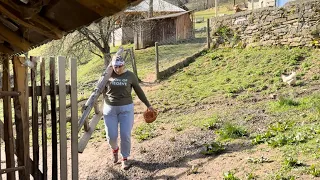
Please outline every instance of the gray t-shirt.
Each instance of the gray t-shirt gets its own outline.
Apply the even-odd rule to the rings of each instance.
[[[143,91],[140,86],[137,78],[135,74],[130,71],[127,70],[126,72],[120,75],[118,75],[114,72],[113,71],[110,79],[106,86],[105,92],[105,103],[112,106],[118,106],[127,105],[133,103],[132,96],[131,97],[132,88],[133,88],[140,100],[149,108],[150,104],[147,99]]]

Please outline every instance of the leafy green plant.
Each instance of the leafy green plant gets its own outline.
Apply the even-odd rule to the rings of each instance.
[[[256,145],[259,144],[264,143],[268,141],[269,141],[269,139],[277,135],[273,132],[269,130],[270,131],[264,132],[266,133],[256,135],[252,140],[252,144]]]
[[[143,124],[141,125],[136,128],[135,127],[134,134],[136,139],[140,142],[144,141],[145,140],[151,139],[155,137],[156,137],[155,131],[155,127],[154,124]]]
[[[246,173],[246,179],[249,180],[254,180],[258,179],[258,176],[252,173],[248,173],[247,175]]]
[[[221,139],[226,139],[230,138],[233,139],[246,136],[248,135],[245,129],[241,127],[236,126],[230,123],[225,124],[220,130],[217,131],[217,132],[219,135]]]
[[[286,98],[282,96],[280,96],[278,102],[280,107],[281,106],[299,106],[300,103],[289,98]]]
[[[204,144],[204,148],[205,148],[202,152],[201,150],[201,154],[208,155],[217,155],[223,153],[225,150],[224,144],[223,146],[221,143],[217,142],[213,142],[209,144]]]
[[[295,180],[295,176],[290,176],[292,175],[287,176],[282,174],[278,174],[273,178],[276,180]]]
[[[234,172],[230,171],[226,172],[223,174],[223,179],[226,180],[240,180],[240,178],[236,177],[234,174]]]
[[[293,167],[297,167],[305,165],[300,161],[299,160],[294,158],[290,156],[290,157],[285,158],[284,163],[283,163],[286,167],[290,168]]]
[[[314,165],[311,165],[308,171],[308,173],[314,176],[315,177],[320,177],[320,169],[319,168],[315,168],[317,167],[313,164]]]
[[[277,122],[275,123],[271,125],[270,125],[269,129],[275,132],[284,132],[289,129],[292,125],[292,122],[291,124],[287,122]]]

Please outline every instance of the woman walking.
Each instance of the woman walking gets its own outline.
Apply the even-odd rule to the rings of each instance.
[[[147,107],[149,111],[154,111],[139,84],[138,79],[135,74],[125,68],[125,62],[120,53],[117,53],[113,58],[111,63],[108,67],[112,73],[106,86],[105,93],[105,101],[103,111],[106,130],[106,136],[109,144],[112,149],[113,158],[113,162],[116,163],[118,162],[118,154],[119,148],[117,138],[118,140],[118,127],[120,124],[120,150],[122,158],[121,165],[122,169],[127,170],[130,166],[127,160],[130,154],[131,144],[131,133],[133,125],[134,119],[134,107],[132,98],[131,93],[133,88],[135,92],[139,98]]]

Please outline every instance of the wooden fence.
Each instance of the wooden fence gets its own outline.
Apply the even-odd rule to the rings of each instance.
[[[2,88],[0,91],[0,96],[3,100],[3,121],[0,120],[0,135],[4,142],[5,146],[6,168],[0,167],[0,180],[5,175],[8,180],[20,179],[27,180],[32,176],[34,180],[41,179],[48,179],[48,158],[48,151],[49,143],[47,142],[48,134],[48,128],[51,128],[52,158],[50,172],[52,172],[50,179],[58,179],[58,175],[60,175],[59,179],[66,180],[68,176],[67,161],[67,134],[66,107],[67,95],[70,94],[71,112],[71,163],[72,179],[78,179],[78,115],[77,92],[77,64],[75,59],[70,59],[70,85],[66,85],[66,58],[62,57],[54,58],[49,58],[49,78],[50,84],[46,85],[46,59],[37,57],[31,57],[28,64],[25,58],[7,56],[3,58],[3,65]],[[51,127],[47,125],[48,97],[50,97],[51,121]],[[30,107],[32,118],[30,123],[29,119],[29,111]],[[10,78],[13,71],[13,88]],[[32,142],[32,157],[30,151],[30,142]],[[56,73],[56,62],[58,62],[58,73]],[[58,74],[58,83],[56,83],[56,74]],[[14,103],[13,109],[11,101],[12,99]],[[40,64],[40,69],[38,72],[38,64]],[[33,68],[27,68],[27,64]],[[56,111],[59,104],[59,112]],[[58,138],[60,147],[58,149]],[[60,167],[60,171],[58,173],[58,167]],[[0,154],[0,163],[1,161],[1,152]],[[31,78],[29,82],[29,74]],[[37,107],[39,103],[41,107]],[[39,113],[41,117],[37,117]],[[58,160],[58,152],[60,153]],[[42,157],[38,156],[42,153]],[[12,64],[9,63],[12,59]]]

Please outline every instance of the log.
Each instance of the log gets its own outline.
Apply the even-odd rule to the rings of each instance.
[[[11,168],[15,167],[14,152],[13,131],[12,114],[11,101],[11,97],[7,96],[5,96],[3,100],[4,126],[4,138],[5,144],[6,162],[6,166],[7,168]],[[6,56],[3,61],[3,77],[2,75],[3,81],[2,80],[3,86],[2,84],[4,92],[5,91],[9,91],[11,90],[10,85],[10,77],[9,60],[9,56]],[[15,176],[14,172],[9,172],[7,175],[7,179],[11,180],[15,180]]]

